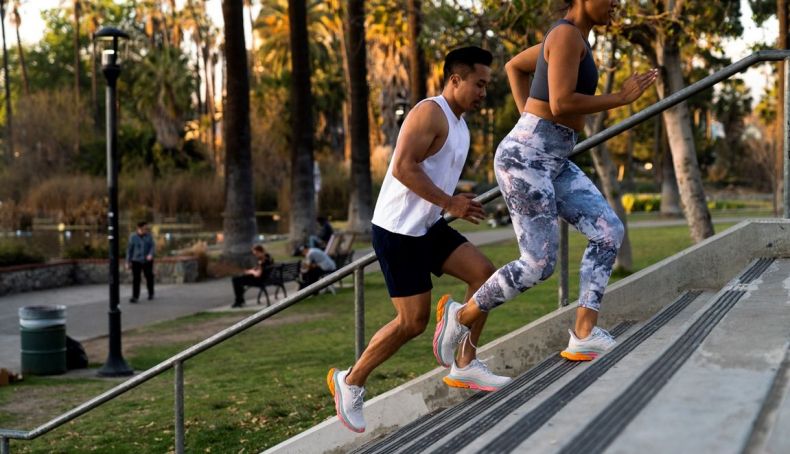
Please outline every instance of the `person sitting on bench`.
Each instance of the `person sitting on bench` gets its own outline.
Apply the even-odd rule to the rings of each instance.
[[[251,252],[256,256],[257,266],[253,268],[245,270],[244,274],[233,277],[232,281],[235,297],[235,301],[231,307],[236,308],[244,306],[244,294],[246,286],[252,286],[257,284],[264,280],[270,268],[274,261],[262,245],[254,245]]]
[[[322,250],[317,248],[311,248],[306,245],[300,245],[295,251],[294,255],[302,255],[304,258],[302,264],[302,269],[299,289],[306,287],[320,279],[324,275],[336,270],[336,265],[333,259]]]

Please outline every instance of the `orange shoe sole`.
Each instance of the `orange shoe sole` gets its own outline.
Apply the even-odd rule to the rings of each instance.
[[[450,294],[444,294],[439,300],[437,306],[437,313],[436,321],[439,322],[443,317],[443,316],[445,309],[446,304],[450,298]]]
[[[335,395],[334,378],[334,376],[336,368],[331,368],[328,373],[327,376],[327,384],[331,394],[334,398]]]
[[[497,388],[477,385],[459,381],[447,376],[443,378],[444,383],[451,387],[458,388],[487,391],[496,391],[499,389]]]
[[[565,351],[563,351],[559,354],[564,358],[571,361],[589,361],[593,360],[598,356],[594,354],[576,353]]]

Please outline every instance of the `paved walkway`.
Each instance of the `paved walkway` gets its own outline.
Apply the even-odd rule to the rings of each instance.
[[[20,350],[18,309],[23,306],[60,304],[67,306],[67,334],[80,341],[105,336],[108,332],[108,285],[91,285],[59,288],[48,290],[15,294],[0,297],[0,367],[15,371],[20,371]],[[121,287],[121,307],[123,328],[127,330],[210,310],[228,310],[233,298],[230,277],[186,285],[157,285],[155,301],[148,301],[143,298],[139,304],[128,304],[131,288],[127,285]],[[470,241],[478,245],[489,244],[513,238],[512,226],[502,228],[466,233]],[[640,221],[629,224],[629,228],[681,225],[685,225],[685,221],[681,220]],[[253,311],[262,307],[255,304],[256,290],[247,292],[247,307],[239,311]],[[717,223],[739,221],[744,218],[715,219]],[[375,264],[366,268],[366,272],[377,272],[379,267]],[[291,283],[289,293],[296,290],[295,283]],[[355,257],[360,257],[369,251],[359,251]],[[349,277],[345,282],[351,282]]]

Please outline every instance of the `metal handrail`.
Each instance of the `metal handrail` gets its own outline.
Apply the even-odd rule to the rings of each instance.
[[[0,429],[0,454],[9,454],[9,439],[31,440],[40,436],[159,375],[172,367],[176,368],[175,412],[176,426],[175,434],[176,452],[182,454],[184,447],[183,416],[183,362],[253,326],[351,274],[355,274],[356,316],[358,326],[357,337],[357,356],[362,353],[359,342],[364,340],[359,329],[360,319],[364,317],[364,310],[360,302],[362,295],[363,268],[377,260],[375,252],[370,252],[361,258],[326,276],[289,297],[248,317],[183,351],[92,399],[30,431]],[[785,60],[786,75],[790,64],[790,50],[766,50],[756,52],[677,92],[621,122],[585,140],[574,147],[572,155],[588,150],[666,110],[699,92],[760,62]],[[487,204],[501,195],[500,188],[496,187],[475,198],[481,203]],[[785,144],[785,160],[788,159],[788,139]],[[784,135],[788,138],[788,122],[786,118]],[[787,106],[790,94],[785,92]],[[455,219],[446,215],[448,221]]]

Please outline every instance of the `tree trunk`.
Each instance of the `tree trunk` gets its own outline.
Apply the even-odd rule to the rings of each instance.
[[[22,46],[19,29],[19,24],[16,27],[16,35],[18,50],[20,66],[23,84],[24,93],[29,96],[30,94],[29,82],[26,65],[25,61],[24,50]]]
[[[680,196],[674,169],[672,156],[664,128],[662,128],[660,137],[661,167],[661,198],[660,215],[667,217],[682,217],[682,211],[680,205]]]
[[[617,179],[617,168],[612,159],[604,143],[592,149],[591,152],[595,168],[600,178],[600,182],[605,196],[624,226],[624,237],[614,265],[614,269],[631,272],[633,268],[632,252],[627,224],[627,216],[621,200],[622,193],[620,185]]]
[[[410,84],[411,104],[413,106],[423,99],[427,97],[427,86],[426,75],[427,71],[424,53],[419,40],[421,34],[422,24],[421,0],[408,0],[407,11],[408,9],[409,37],[409,79]]]
[[[368,94],[366,56],[364,0],[349,0],[347,5],[346,54],[348,58],[348,74],[350,98],[350,129],[349,133],[351,140],[351,189],[349,209],[349,231],[367,235],[371,228],[372,210],[372,187],[370,167],[370,148],[368,122]]]
[[[80,11],[81,5],[80,0],[74,0],[74,52],[75,100],[76,116],[75,114],[76,128],[74,151],[75,155],[79,155],[80,143],[81,118],[80,109],[80,80],[81,76],[80,51]]]
[[[777,128],[776,152],[775,179],[778,184],[774,193],[774,205],[777,207],[783,207],[784,163],[784,100],[785,80],[784,60],[778,61],[777,113],[776,122]],[[790,36],[788,36],[788,4],[786,0],[777,0],[777,16],[779,24],[779,34],[777,42],[777,46],[781,49],[786,49],[790,48]]]
[[[251,32],[251,38],[250,59],[250,77],[254,86],[256,83],[256,69],[255,56],[256,46],[254,32],[255,34],[254,19],[252,9],[252,0],[246,0]]]
[[[12,107],[11,103],[8,64],[8,55],[6,43],[5,22],[5,0],[0,0],[0,25],[2,34],[3,54],[3,63],[4,85],[6,113],[6,140],[7,144],[5,160],[6,164],[10,164],[14,157],[12,116]]]
[[[605,142],[591,150],[595,169],[598,175],[606,199],[624,225],[624,237],[614,265],[614,269],[630,272],[633,267],[632,252],[628,230],[626,213],[622,203],[621,195],[622,195],[621,187],[617,179],[617,168],[609,155]],[[593,116],[588,116],[585,128],[588,138],[603,130],[607,112],[602,112]],[[607,94],[611,93],[614,82],[614,70],[608,73],[603,93]],[[610,66],[615,66],[617,48],[616,41],[612,41],[610,52]]]
[[[673,163],[686,219],[689,224],[691,237],[696,243],[711,236],[714,232],[698,165],[691,122],[687,103],[683,102],[668,110],[664,111],[663,115],[673,159]],[[685,87],[682,71],[683,64],[678,43],[670,38],[656,47],[657,55],[663,72],[658,82],[661,99]]]
[[[92,49],[91,50],[91,92],[94,120],[94,128],[99,132],[103,131],[103,126],[101,123],[102,116],[98,98],[98,84],[97,80],[98,74],[98,68],[96,48],[96,41],[95,37],[91,36]]]
[[[291,76],[291,127],[292,145],[291,168],[291,204],[289,228],[290,240],[292,244],[304,242],[313,231],[316,223],[313,152],[314,128],[312,114],[312,104],[307,22],[306,0],[288,0],[289,9],[292,78]]]
[[[224,113],[225,173],[225,204],[223,228],[224,239],[223,255],[230,260],[240,264],[249,263],[251,256],[249,252],[257,232],[253,191],[251,148],[249,86],[247,60],[243,23],[243,0],[223,0],[222,7],[224,21],[225,59],[227,66],[226,90],[227,94],[226,109]]]

